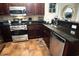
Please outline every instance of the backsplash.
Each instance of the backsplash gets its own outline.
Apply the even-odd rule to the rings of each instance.
[[[41,15],[36,15],[32,16],[25,16],[23,20],[29,20],[27,19],[32,18],[33,21],[38,21],[40,17],[43,18],[45,16]],[[16,17],[8,16],[0,16],[0,21],[8,20],[12,20]]]
[[[66,21],[62,21],[58,20],[58,29],[74,37],[78,39],[79,39],[79,23],[70,22]]]
[[[76,28],[77,28],[79,24],[74,22],[62,21],[58,20],[58,26],[67,27],[65,28],[71,29],[75,29],[73,28],[72,27],[76,26]]]

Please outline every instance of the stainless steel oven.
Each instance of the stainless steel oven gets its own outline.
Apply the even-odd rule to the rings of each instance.
[[[12,40],[15,41],[19,41],[28,40],[27,27],[27,25],[11,25],[10,28],[11,33],[12,37]]]

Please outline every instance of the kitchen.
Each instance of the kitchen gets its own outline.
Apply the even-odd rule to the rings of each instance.
[[[79,23],[79,3],[0,3],[0,55],[3,56],[78,56],[79,54]]]

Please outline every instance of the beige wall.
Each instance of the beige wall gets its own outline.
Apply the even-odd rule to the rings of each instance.
[[[26,16],[24,19],[24,20],[28,20],[29,17],[32,17],[33,22],[34,21],[38,21],[38,17],[45,17],[42,15],[34,15],[33,16]],[[16,17],[6,16],[0,16],[0,21],[7,20],[12,20]]]
[[[77,8],[77,13],[76,22],[78,22],[79,24],[79,4],[77,4],[78,10]]]
[[[73,15],[71,19],[71,21],[79,22],[79,4],[77,3],[57,3],[56,6],[56,13],[49,13],[49,3],[45,3],[45,14],[44,19],[47,21],[51,21],[51,19],[52,19],[56,16],[58,16],[60,19],[64,20],[63,17],[64,19],[63,13],[65,8],[66,10],[66,7],[71,7],[73,10]]]

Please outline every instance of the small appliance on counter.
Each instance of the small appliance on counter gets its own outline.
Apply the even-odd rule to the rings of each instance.
[[[51,25],[55,27],[57,27],[58,23],[59,18],[58,20],[58,18],[55,18],[51,20]]]

